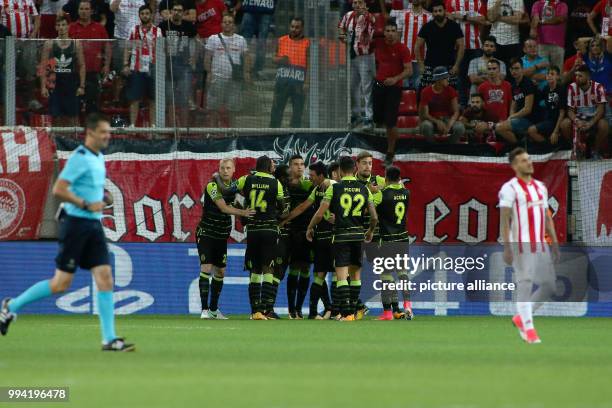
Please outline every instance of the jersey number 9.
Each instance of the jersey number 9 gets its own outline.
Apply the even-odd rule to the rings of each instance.
[[[406,206],[404,202],[397,202],[395,206],[395,214],[397,218],[397,220],[396,224],[400,224],[403,222],[406,210]]]

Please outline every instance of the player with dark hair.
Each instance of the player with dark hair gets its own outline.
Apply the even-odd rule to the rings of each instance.
[[[339,171],[339,166],[338,162],[332,162],[327,166],[328,176],[331,180],[338,181],[340,180]]]
[[[370,216],[370,224],[365,236],[365,242],[371,242],[378,219],[371,192],[360,182],[355,177],[355,163],[351,157],[344,156],[339,159],[341,181],[330,186],[327,190],[316,213],[312,218],[308,226],[306,235],[308,240],[312,241],[314,237],[314,229],[323,219],[326,211],[329,210],[335,216],[332,241],[333,245],[335,272],[337,276],[337,292],[342,321],[354,321],[361,287],[362,244],[364,240],[363,221],[364,211],[368,211]],[[348,281],[349,275],[351,279],[350,288]]]
[[[314,212],[314,208],[309,208],[289,223],[291,249],[289,275],[287,281],[287,290],[289,314],[289,319],[302,319],[302,308],[310,283],[310,265],[313,259],[312,252],[312,245],[305,239],[306,225]],[[307,199],[314,187],[312,182],[304,177],[305,165],[303,158],[298,153],[289,158],[289,181],[288,186],[290,205],[290,210],[294,210]]]
[[[251,320],[268,320],[264,314],[265,306],[273,295],[274,267],[278,237],[277,215],[283,208],[284,191],[280,182],[273,176],[275,163],[266,155],[257,158],[255,173],[243,176],[237,181],[237,189],[245,198],[245,207],[255,210],[255,214],[248,221],[246,225],[247,235],[247,247],[245,257],[245,266],[250,272],[249,297],[252,311]]]
[[[135,345],[125,343],[124,339],[116,336],[115,331],[113,289],[113,278],[110,263],[108,247],[101,222],[103,209],[112,203],[112,196],[104,191],[106,172],[102,150],[108,147],[110,139],[110,120],[99,114],[90,114],[86,120],[86,134],[84,144],[77,147],[66,163],[53,187],[53,195],[64,203],[59,220],[59,250],[56,259],[56,270],[53,278],[36,283],[14,299],[5,298],[0,307],[0,333],[6,336],[9,325],[19,311],[26,305],[65,291],[70,287],[77,267],[91,271],[98,290],[96,295],[102,336],[102,351],[135,351]]]
[[[313,282],[310,287],[309,312],[309,319],[329,319],[332,313],[332,306],[329,298],[327,286],[325,279],[327,273],[334,271],[333,258],[331,247],[331,242],[333,226],[330,222],[331,213],[327,212],[324,215],[324,219],[317,227],[315,232],[314,255],[314,269],[315,277]],[[309,166],[310,175],[310,179],[315,187],[306,200],[292,210],[282,222],[282,226],[314,207],[317,209],[327,189],[333,182],[326,177],[327,173],[326,167],[321,160]],[[322,300],[325,310],[323,317],[317,314],[317,305],[320,298]]]
[[[200,263],[200,271],[199,286],[202,309],[201,319],[218,319],[223,320],[227,319],[218,309],[218,302],[223,285],[227,256],[227,240],[230,235],[232,227],[231,215],[246,217],[252,216],[256,211],[249,209],[244,210],[232,207],[236,194],[235,189],[231,189],[232,179],[235,169],[235,165],[233,159],[222,159],[219,163],[218,177],[213,178],[206,186],[204,194],[202,218],[196,230],[196,240]],[[210,288],[210,309],[208,300],[209,295]]]
[[[279,235],[276,252],[276,258],[274,266],[274,273],[270,296],[266,299],[265,310],[265,314],[268,320],[273,320],[280,319],[279,315],[275,313],[274,308],[280,283],[284,279],[285,273],[290,261],[290,250],[291,246],[289,230],[282,222],[279,226]],[[287,188],[289,180],[289,166],[285,164],[280,164],[276,167],[274,175],[283,187],[284,192],[283,207],[283,214],[289,213],[289,197]],[[265,281],[263,285],[269,285]]]
[[[377,211],[379,218],[380,248],[386,257],[395,257],[395,255],[408,253],[408,235],[406,225],[410,196],[410,192],[402,185],[400,169],[394,166],[386,168],[386,179],[385,187],[374,196],[374,201],[377,206]],[[381,294],[384,312],[378,320],[389,320],[405,318],[412,321],[413,315],[409,291],[403,289],[404,312],[399,308],[396,291],[385,291]],[[400,281],[407,283],[409,279],[407,270],[398,270],[396,272]],[[382,274],[381,279],[385,281],[394,281],[391,272]]]

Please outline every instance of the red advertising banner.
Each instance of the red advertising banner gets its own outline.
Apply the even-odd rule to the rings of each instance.
[[[202,211],[200,202],[204,188],[218,166],[218,160],[223,154],[188,153],[180,159],[171,160],[158,155],[161,159],[142,159],[143,156],[107,158],[108,181],[107,188],[114,196],[115,202],[104,219],[107,237],[113,241],[152,242],[193,241],[195,228],[199,221]],[[411,191],[411,203],[409,213],[409,232],[418,242],[437,243],[461,242],[466,243],[495,242],[499,235],[498,193],[502,185],[515,175],[503,158],[476,158],[472,161],[446,160],[419,161],[410,159],[396,162],[402,171],[402,175],[411,179],[407,186]],[[550,202],[560,241],[566,241],[566,222],[568,177],[565,160],[535,162],[535,177],[545,183],[549,191]],[[251,157],[236,158],[236,178],[253,168],[256,154]],[[240,242],[245,236],[237,222],[231,238]],[[381,169],[380,161],[375,160],[375,169]]]
[[[49,136],[45,131],[28,128],[17,128],[9,131],[0,131],[0,240],[29,240],[38,238],[50,182],[53,174],[55,147]]]

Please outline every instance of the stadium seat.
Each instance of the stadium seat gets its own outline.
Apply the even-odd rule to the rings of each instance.
[[[418,113],[418,110],[416,92],[413,90],[403,90],[401,100],[399,108],[399,115],[413,115]]]
[[[407,116],[399,116],[397,122],[397,127],[400,128],[415,128],[419,126],[419,120],[418,116],[414,115],[411,115]]]

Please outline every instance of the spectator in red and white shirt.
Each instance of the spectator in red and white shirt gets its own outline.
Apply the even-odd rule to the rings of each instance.
[[[86,40],[81,42],[83,48],[86,70],[85,94],[84,98],[86,103],[86,113],[98,112],[98,107],[100,91],[99,83],[100,79],[108,74],[110,70],[111,54],[111,47],[110,42],[98,41],[108,39],[107,31],[103,25],[92,20],[92,3],[88,0],[81,0],[78,7],[79,19],[69,25],[69,31],[70,38],[82,40]]]
[[[587,22],[593,34],[605,37],[612,36],[612,0],[600,0],[597,4],[592,10],[589,14],[587,18]],[[599,30],[595,23],[598,16],[601,16],[601,22]]]
[[[69,0],[43,0],[40,6],[40,17],[41,21],[39,34],[40,38],[51,39],[56,38],[58,34],[55,29],[55,23],[57,15],[63,15],[63,7]]]
[[[421,74],[419,70],[419,65],[416,58],[415,46],[417,41],[418,34],[425,23],[432,20],[433,15],[424,8],[427,0],[415,0],[410,7],[404,9],[391,11],[390,16],[396,19],[401,42],[407,47],[411,54],[413,59],[412,64],[412,74],[407,81],[407,87],[416,90],[420,89],[420,82]],[[424,55],[425,50],[421,50],[422,55]]]
[[[0,11],[2,18],[1,23],[9,29],[15,38],[37,38],[40,28],[40,17],[33,0],[2,0],[0,3]]]
[[[152,73],[154,69],[156,40],[163,35],[159,27],[153,26],[152,21],[152,13],[148,6],[140,6],[139,13],[140,24],[136,26],[130,34],[129,41],[124,54],[124,64],[123,75],[129,76],[126,92],[126,97],[130,103],[130,120],[131,126],[135,126],[140,102],[147,98],[149,102],[150,124],[155,124],[155,111],[154,98],[155,92],[154,85],[154,81]]]
[[[464,35],[465,43],[464,55],[460,67],[459,74],[458,89],[460,96],[460,104],[465,106],[469,95],[470,83],[468,79],[468,70],[470,61],[482,55],[482,46],[480,38],[482,28],[492,25],[486,20],[486,2],[482,0],[446,0],[445,4],[446,14],[449,19],[454,21],[459,24]]]
[[[543,57],[548,59],[552,66],[561,67],[564,61],[566,24],[568,13],[568,8],[566,3],[561,0],[537,0],[532,7],[532,15],[530,35],[533,39],[537,39],[538,45],[538,54]]]
[[[340,40],[348,44],[350,48],[351,64],[351,101],[352,105],[351,126],[355,127],[362,121],[365,128],[370,130],[373,126],[373,113],[372,90],[375,67],[372,51],[372,44],[375,28],[375,20],[373,15],[367,11],[365,0],[353,0],[353,10],[345,14],[338,25]],[[360,108],[364,105],[364,113]]]
[[[478,87],[478,93],[483,97],[486,109],[492,118],[492,121],[496,123],[502,122],[508,118],[513,96],[511,84],[503,79],[500,70],[500,60],[492,59],[487,63],[488,79]]]
[[[609,125],[605,118],[605,110],[608,103],[604,86],[590,79],[590,70],[584,65],[575,70],[575,81],[569,85],[567,95],[567,117],[561,122],[561,134],[567,140],[574,140],[574,148],[577,152],[585,152],[588,158],[588,147],[591,151],[591,157],[597,159],[606,155],[605,150],[607,143]],[[588,135],[595,135],[595,140],[592,146],[588,145]]]
[[[420,127],[420,133],[425,137],[428,142],[433,142],[434,133],[436,132],[442,135],[450,135],[450,143],[458,143],[465,132],[464,124],[458,121],[460,110],[459,112],[458,94],[456,90],[449,85],[449,73],[446,67],[440,66],[433,69],[432,79],[434,83],[424,88],[421,93],[419,107],[419,114],[421,122]]]

